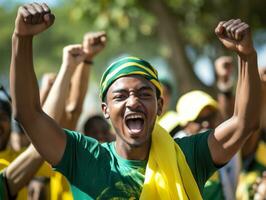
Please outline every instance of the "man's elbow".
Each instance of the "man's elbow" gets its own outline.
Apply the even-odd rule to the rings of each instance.
[[[14,110],[14,106],[13,109],[12,114],[14,119],[18,122],[22,124],[31,123],[32,123],[38,114],[43,112],[40,106],[37,106],[33,109],[28,108],[30,107],[20,109],[16,108]]]

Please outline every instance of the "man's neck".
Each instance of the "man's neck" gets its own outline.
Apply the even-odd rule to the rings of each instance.
[[[124,159],[131,160],[146,160],[148,159],[151,142],[149,141],[146,143],[140,146],[132,146],[127,144],[127,143],[117,140],[115,143],[115,147],[117,154],[124,158]]]

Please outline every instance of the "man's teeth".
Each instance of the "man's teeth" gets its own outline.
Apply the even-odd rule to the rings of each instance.
[[[128,119],[142,119],[143,117],[142,116],[138,114],[133,114],[135,115],[131,115],[126,118]]]

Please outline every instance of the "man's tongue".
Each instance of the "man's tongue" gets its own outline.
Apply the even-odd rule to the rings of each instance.
[[[143,122],[141,119],[131,119],[127,121],[127,125],[130,130],[130,131],[135,132],[133,133],[140,132],[142,130]]]

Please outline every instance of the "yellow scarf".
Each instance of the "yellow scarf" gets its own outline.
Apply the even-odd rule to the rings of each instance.
[[[156,124],[153,131],[152,136],[152,142],[149,157],[148,163],[146,168],[145,179],[140,199],[161,199],[166,200],[170,199],[187,200],[189,199],[194,200],[201,200],[202,198],[196,182],[190,169],[187,163],[184,155],[181,149],[164,129],[157,124]]]

